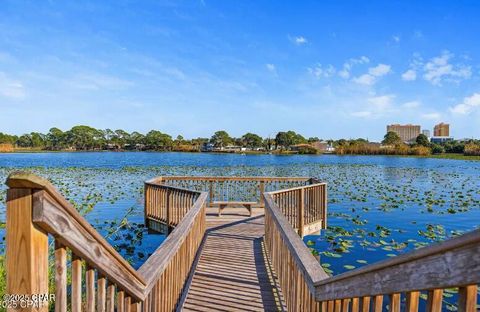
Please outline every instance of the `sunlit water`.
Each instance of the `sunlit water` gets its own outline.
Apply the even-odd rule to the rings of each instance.
[[[329,211],[328,221],[329,229],[318,236],[305,237],[306,244],[319,253],[326,271],[336,274],[405,252],[476,228],[480,225],[480,162],[442,159],[370,156],[286,156],[264,155],[163,153],[60,153],[0,154],[0,179],[5,180],[9,172],[20,169],[32,171],[50,179],[66,197],[74,201],[86,213],[86,217],[137,268],[163,240],[163,236],[147,234],[143,228],[143,181],[158,175],[252,175],[275,176],[312,176],[328,183]],[[5,222],[5,186],[1,187],[0,221]],[[126,216],[127,223],[121,221]]]

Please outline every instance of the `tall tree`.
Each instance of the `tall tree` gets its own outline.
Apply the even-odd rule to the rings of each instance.
[[[168,150],[172,148],[173,142],[172,137],[169,135],[156,130],[152,130],[145,135],[145,140],[147,147],[157,150]]]
[[[65,135],[63,131],[58,128],[54,127],[49,130],[49,131],[46,136],[46,147],[50,149],[57,150],[63,148],[65,145]]]
[[[419,145],[427,147],[431,144],[430,143],[427,136],[423,134],[419,134],[416,139],[416,143]]]
[[[382,143],[382,144],[387,145],[396,145],[402,143],[402,141],[398,134],[396,132],[392,131],[388,131],[385,135],[383,140]]]
[[[233,141],[232,139],[226,131],[222,130],[220,131],[218,131],[211,137],[210,142],[216,147],[224,147],[232,143]]]
[[[252,148],[261,147],[262,145],[263,139],[259,135],[252,133],[247,133],[243,135],[241,139],[242,145],[247,147]]]

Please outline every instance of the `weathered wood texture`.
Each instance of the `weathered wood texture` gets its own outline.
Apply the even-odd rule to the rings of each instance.
[[[210,208],[207,217],[208,230],[185,301],[183,305],[183,311],[280,311],[284,308],[280,289],[276,283],[274,274],[271,270],[265,254],[264,235],[264,225],[263,210],[258,209],[254,210],[254,217],[249,217],[239,213],[237,207],[228,207],[222,217],[217,216],[214,208]]]
[[[44,294],[48,293],[48,234],[32,222],[32,189],[10,189],[7,191],[6,240],[6,259],[7,281],[7,294]],[[39,311],[48,311],[48,305],[44,305]],[[37,310],[32,307],[24,310],[29,311]],[[13,304],[13,302],[5,301],[9,304]]]

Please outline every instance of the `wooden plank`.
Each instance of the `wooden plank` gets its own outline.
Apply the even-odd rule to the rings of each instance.
[[[97,281],[97,311],[100,312],[105,312],[106,310],[106,279],[103,275],[99,274]]]
[[[284,294],[273,281],[273,274],[270,270],[268,260],[273,260],[273,257],[267,258],[262,239],[265,234],[264,218],[260,216],[252,218],[243,217],[237,221],[231,222],[226,218],[209,217],[219,221],[214,223],[207,233],[189,289],[183,307],[179,310],[186,311],[214,310],[231,311],[275,311],[282,310]],[[308,309],[298,301],[303,297],[302,292],[298,292],[296,302],[292,303],[294,307],[289,310],[308,311]],[[299,281],[298,274],[294,280]]]
[[[55,312],[67,312],[67,250],[62,244],[55,240]]]
[[[115,286],[113,283],[109,282],[108,282],[106,302],[106,311],[109,312],[114,312],[115,310]]]
[[[373,297],[373,311],[376,312],[382,312],[383,310],[383,295],[377,295]]]
[[[71,301],[72,312],[82,312],[82,260],[76,255],[72,253],[71,274],[72,278],[71,291]]]
[[[392,312],[400,312],[400,303],[401,295],[398,293],[394,293],[396,294],[392,294],[388,297],[390,298],[389,307],[389,311]]]
[[[351,311],[354,312],[359,312],[360,310],[360,302],[359,298],[352,298],[352,302]]]
[[[118,292],[117,290],[117,312],[125,312],[125,294],[123,290],[119,290]]]
[[[86,311],[89,312],[95,312],[95,269],[89,265],[87,265],[86,268],[86,280],[85,284],[86,288]]]
[[[458,311],[461,312],[473,312],[477,311],[477,285],[467,285],[469,286],[464,286],[459,288]]]
[[[362,302],[361,300],[362,304],[361,311],[364,312],[369,312],[370,310],[370,304],[371,298],[369,297],[362,297]]]
[[[442,310],[443,289],[433,289],[435,290],[431,290],[428,292],[427,307],[427,311],[430,312],[441,312]]]
[[[6,261],[7,283],[6,293],[11,294],[24,294],[28,295],[37,294],[48,294],[48,237],[47,233],[40,229],[32,221],[32,191],[29,189],[8,189],[7,194],[6,231]],[[48,305],[43,305],[38,311],[48,311]],[[31,307],[24,310],[27,311],[36,311],[38,310]]]
[[[329,300],[335,298],[344,298],[379,294],[398,293],[436,288],[446,288],[469,284],[476,284],[480,279],[480,231],[476,230],[460,236],[383,261],[354,270],[315,283],[317,300]]]
[[[420,292],[418,291],[407,292],[406,305],[406,311],[409,312],[418,312],[419,300],[419,298]]]

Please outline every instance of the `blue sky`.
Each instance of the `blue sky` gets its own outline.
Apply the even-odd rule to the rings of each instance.
[[[4,1],[0,1],[0,132],[19,134],[32,131],[47,131],[53,125],[65,130],[76,124],[86,124],[99,128],[147,131],[155,128],[174,135],[181,134],[188,138],[211,135],[215,130],[226,129],[231,135],[239,136],[250,130],[264,136],[273,135],[278,131],[292,129],[305,135],[323,138],[366,138],[378,141],[384,134],[387,123],[417,123],[430,130],[437,121],[450,122],[452,135],[458,138],[480,136],[480,3],[476,1],[182,1]]]

